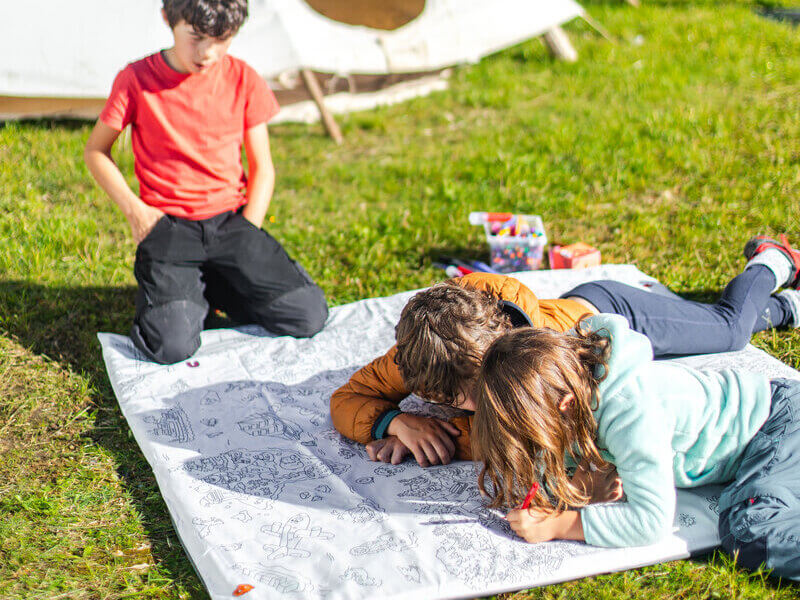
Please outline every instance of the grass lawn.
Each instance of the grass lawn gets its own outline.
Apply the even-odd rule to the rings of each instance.
[[[619,40],[612,45],[578,22],[566,27],[581,56],[576,64],[554,62],[537,39],[455,72],[450,90],[402,105],[340,118],[346,142],[338,148],[322,135],[321,126],[280,125],[270,129],[279,182],[270,212],[277,220],[269,229],[320,283],[333,305],[423,286],[444,278],[430,264],[440,252],[478,259],[486,254],[480,230],[467,225],[467,212],[486,208],[541,214],[554,242],[586,241],[601,248],[605,262],[630,262],[691,298],[711,300],[742,267],[741,247],[753,233],[785,233],[800,243],[800,41],[797,29],[759,17],[750,2],[647,2],[636,10],[619,0],[585,5]],[[0,542],[0,598],[204,598],[205,593],[178,541],[152,475],[122,418],[105,373],[95,332],[127,332],[134,309],[133,244],[122,215],[93,183],[80,157],[91,124],[27,122],[0,125]],[[788,598],[800,596],[800,589],[744,573],[722,555],[705,557],[508,595],[513,598]],[[755,336],[754,343],[793,366],[800,367],[800,334],[780,332]],[[131,151],[117,148],[117,160],[133,185],[134,181]]]

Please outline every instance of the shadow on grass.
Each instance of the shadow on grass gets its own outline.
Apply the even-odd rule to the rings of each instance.
[[[488,247],[484,244],[476,245],[473,244],[469,245],[453,245],[434,247],[427,250],[420,258],[420,266],[428,266],[435,262],[441,262],[441,258],[445,256],[455,258],[465,262],[474,261],[488,262]]]
[[[41,117],[43,118],[27,118],[0,122],[0,130],[11,125],[15,125],[46,130],[59,129],[63,129],[71,131],[80,130],[94,123],[95,119]]]
[[[687,300],[703,303],[709,303],[707,304],[715,303],[720,297],[722,291],[717,289],[694,289],[689,291],[673,290],[681,297]]]
[[[53,287],[25,281],[0,282],[0,327],[21,344],[36,354],[45,356],[72,370],[88,376],[103,390],[110,390],[101,359],[99,343],[96,336],[98,331],[127,333],[133,316],[134,308],[135,287]]]
[[[81,374],[91,384],[91,407],[97,414],[92,428],[82,432],[84,438],[105,449],[114,457],[118,474],[135,507],[151,545],[151,552],[158,565],[167,572],[167,576],[197,590],[200,597],[205,597],[202,584],[196,579],[192,568],[176,538],[168,513],[151,470],[134,440],[120,411],[104,367],[97,332],[102,331],[127,334],[134,314],[135,287],[57,287],[22,281],[0,282],[0,330],[37,355],[44,356],[65,368]]]

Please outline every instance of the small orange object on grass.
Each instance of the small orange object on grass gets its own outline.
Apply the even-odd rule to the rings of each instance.
[[[585,243],[579,242],[565,246],[552,246],[549,251],[549,264],[551,269],[580,269],[601,265],[601,255],[599,250]]]
[[[237,586],[232,595],[235,597],[238,597],[243,595],[254,589],[254,586],[247,584],[242,584]]]

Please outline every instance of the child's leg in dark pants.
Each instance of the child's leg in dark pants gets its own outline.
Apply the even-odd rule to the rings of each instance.
[[[566,293],[561,297],[580,297],[591,303],[601,312],[620,314],[627,318],[631,328],[647,336],[652,343],[655,356],[714,353],[741,349],[748,343],[752,333],[768,326],[777,327],[792,323],[792,313],[788,304],[771,295],[776,285],[776,278],[772,271],[763,265],[754,265],[729,282],[717,304],[706,304],[649,292],[616,281],[600,281],[583,284]],[[767,308],[770,321],[766,321]]]
[[[163,364],[170,364],[184,360],[196,352],[199,347],[203,321],[209,307],[203,295],[200,266],[205,256],[199,223],[185,221],[168,216],[161,219],[153,230],[138,246],[134,271],[139,287],[136,302],[136,314],[131,332],[131,337],[135,345],[150,359]]]
[[[721,493],[719,529],[722,546],[727,552],[738,555],[738,563],[754,570],[763,564],[777,576],[800,581],[800,382],[786,379],[772,381],[772,404],[769,418],[746,448],[734,482]]]
[[[328,311],[324,294],[301,266],[290,258],[280,244],[266,232],[257,228],[237,213],[228,213],[227,218],[219,224],[214,242],[208,246],[209,259],[205,269],[206,296],[213,305],[224,310],[236,321],[259,324],[272,333],[297,337],[311,337],[324,326]]]

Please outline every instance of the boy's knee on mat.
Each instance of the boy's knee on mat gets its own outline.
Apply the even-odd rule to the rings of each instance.
[[[200,343],[199,337],[192,339],[186,338],[170,337],[165,339],[157,355],[157,361],[166,364],[171,364],[183,361],[189,358],[199,349]]]
[[[200,333],[202,329],[202,323],[207,308],[189,301],[181,300],[146,309],[136,318],[132,333],[132,338],[137,347],[155,361],[164,364],[171,364],[185,360],[194,354],[200,346]]]
[[[741,537],[731,530],[732,525],[729,518],[729,510],[720,514],[719,526],[719,530],[722,548],[731,556],[735,556],[738,564],[753,570],[757,569],[766,562],[767,558],[765,537],[751,537],[746,535]]]
[[[328,316],[328,307],[323,291],[316,284],[308,284],[288,292],[268,305],[265,309],[257,312],[256,316],[259,324],[269,331],[281,335],[286,335],[300,338],[313,336],[323,328]]]

